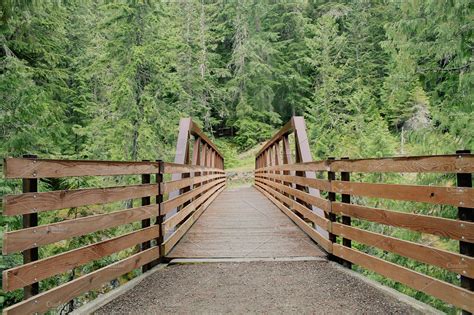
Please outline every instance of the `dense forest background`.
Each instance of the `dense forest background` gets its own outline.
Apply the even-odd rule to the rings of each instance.
[[[212,135],[225,155],[227,168],[241,164],[237,154],[243,154],[253,166],[253,151],[293,115],[305,116],[314,159],[332,156],[366,157],[453,153],[458,149],[473,148],[474,140],[474,35],[474,2],[467,0],[347,1],[169,1],[23,1],[1,0],[0,123],[1,133],[0,156],[35,154],[43,158],[136,160],[173,160],[179,118],[190,116]],[[42,257],[125,232],[121,229],[74,240],[60,247],[53,244],[42,249]],[[43,289],[68,280],[120,258],[114,256],[41,283]],[[455,310],[439,301],[389,281],[388,284],[446,311]],[[57,216],[42,215],[41,222],[46,223],[87,214],[87,209],[75,209]],[[65,182],[41,183],[41,189],[87,187],[88,182]],[[0,194],[19,192],[19,183],[0,179]],[[9,305],[21,299],[21,291],[0,295],[0,302]],[[2,258],[2,270],[21,263],[20,254]],[[21,226],[21,219],[1,217],[1,228]],[[456,275],[429,269],[437,277],[456,283]],[[386,258],[416,268],[412,262],[395,255]],[[455,217],[455,209],[441,209],[444,217]],[[407,239],[421,241],[419,234],[398,234]],[[445,249],[458,250],[455,243],[442,243]],[[394,235],[399,230],[384,230],[385,234]],[[419,211],[433,211],[427,207]]]
[[[3,1],[2,6],[0,94],[1,98],[1,133],[0,154],[4,157],[32,153],[45,157],[92,158],[134,160],[172,157],[179,117],[191,116],[200,123],[205,131],[218,137],[230,135],[229,141],[241,151],[269,138],[273,131],[293,115],[305,115],[310,132],[314,157],[339,156],[364,157],[395,154],[452,153],[456,149],[473,147],[473,104],[473,2],[468,0],[444,1],[305,1],[268,3],[257,1],[200,2],[196,1],[163,2],[147,1]]]

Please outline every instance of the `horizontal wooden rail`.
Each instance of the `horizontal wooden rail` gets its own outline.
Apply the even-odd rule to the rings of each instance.
[[[367,269],[377,272],[377,273],[425,293],[472,312],[474,311],[474,293],[470,291],[423,274],[384,260],[338,244],[333,244],[333,254],[350,261]]]
[[[281,182],[288,182],[294,184],[298,184],[298,185],[310,187],[325,191],[331,191],[331,183],[327,180],[316,179],[312,178],[308,178],[299,176],[283,175],[268,173],[260,173],[255,175],[256,177],[269,179],[275,179]]]
[[[183,188],[188,187],[208,181],[216,179],[222,178],[222,174],[214,174],[216,175],[198,176],[167,182],[161,183],[161,192],[164,194],[172,192]]]
[[[318,197],[313,196],[310,194],[300,190],[286,186],[286,185],[281,184],[256,176],[256,181],[259,181],[273,188],[284,192],[291,195],[296,198],[298,198],[309,204],[314,205],[321,209],[325,211],[330,211],[330,203],[328,200]]]
[[[434,204],[439,204],[469,207],[474,207],[474,188],[450,187],[422,186],[416,185],[382,184],[336,181],[331,181],[331,191],[337,193],[355,195],[376,198],[422,202]]]
[[[474,172],[474,154],[454,154],[452,155],[426,156],[398,157],[367,159],[355,159],[333,160],[314,161],[294,164],[284,164],[262,167],[255,169],[255,173],[271,171],[312,171],[317,172],[322,171],[345,172],[376,173],[470,173]]]
[[[437,266],[456,273],[465,275],[470,277],[474,277],[474,258],[425,245],[403,240],[353,227],[338,223],[333,222],[331,232],[342,237],[350,239],[366,245],[375,247],[409,258],[431,265]]]
[[[155,162],[87,161],[46,160],[34,158],[10,158],[5,160],[5,173],[7,178],[23,178],[24,194],[4,196],[4,215],[22,215],[25,222],[22,229],[5,232],[3,239],[3,255],[22,251],[25,263],[3,271],[3,289],[9,291],[24,288],[24,301],[4,309],[5,314],[37,313],[60,307],[82,293],[99,288],[104,283],[140,267],[145,271],[158,263],[173,247],[201,214],[226,186],[223,158],[214,145],[206,142],[206,164],[191,166],[186,164]],[[141,175],[142,184],[122,186],[38,192],[39,180],[45,178],[59,178],[73,176],[112,176],[117,175]],[[118,235],[55,255],[38,259],[38,247],[124,225],[128,225],[126,234]],[[87,274],[80,271],[77,278],[44,292],[39,293],[39,282],[125,250],[130,253],[128,257]],[[101,214],[87,215],[77,218],[39,225],[39,216],[42,212],[106,204],[108,208],[112,206],[121,209]],[[163,174],[183,174],[183,178],[163,183]],[[169,229],[179,227],[169,238],[165,239],[163,228]],[[181,210],[165,221],[165,216],[173,207]],[[123,208],[141,199],[141,207]],[[109,178],[104,183],[116,183],[117,178]],[[177,192],[169,201],[163,198]],[[141,229],[138,224],[129,225],[141,220]],[[94,206],[93,211],[105,208]],[[193,129],[194,135],[199,133],[199,129]],[[157,201],[152,204],[152,197]],[[65,211],[57,211],[62,215]],[[154,173],[155,181],[151,180]]]
[[[181,224],[179,228],[164,242],[163,247],[165,255],[169,253],[176,244],[196,221],[207,207],[209,206],[225,187],[225,185],[221,185],[217,191],[213,194],[202,204],[198,208],[185,222]]]
[[[352,204],[345,204],[334,202],[332,205],[332,212],[337,214],[344,215],[386,225],[403,228],[419,232],[426,233],[457,240],[465,240],[469,242],[474,242],[474,222],[462,221],[431,216],[381,209]]]
[[[31,314],[46,311],[66,303],[75,297],[81,294],[98,288],[105,283],[155,260],[159,255],[159,248],[156,246],[141,252],[80,277],[54,288],[45,292],[39,294],[3,310],[5,314]]]
[[[204,192],[208,189],[217,184],[225,182],[225,178],[220,178],[199,187],[172,199],[167,200],[162,203],[162,214],[165,214],[169,212],[175,208],[189,201],[193,198],[197,196],[199,194]]]
[[[195,165],[182,164],[172,163],[166,163],[165,161],[164,166],[164,174],[190,173],[199,172],[212,172],[220,174],[224,174],[226,172],[221,169],[210,167],[201,166]]]
[[[224,183],[218,183],[217,185],[213,186],[206,192],[189,204],[183,208],[178,212],[174,215],[167,219],[163,224],[164,233],[166,234],[167,232],[177,225],[183,220],[190,214],[196,210],[201,204],[207,200],[217,191],[224,186]]]
[[[329,162],[330,170],[336,172],[351,172],[374,173],[470,173],[474,172],[474,155],[466,155],[455,154],[451,155],[423,156],[397,157],[382,158],[366,159],[351,159],[337,160]]]
[[[465,152],[451,155],[384,158],[368,159],[332,159],[292,164],[289,150],[279,152],[278,141],[285,143],[285,135],[292,128],[288,125],[266,144],[256,156],[255,187],[278,207],[328,253],[329,257],[350,268],[351,264],[355,264],[447,302],[471,313],[474,308],[474,259],[473,255],[474,237],[474,223],[471,216],[461,216],[461,210],[474,212],[474,192],[471,174],[474,169],[474,155]],[[436,173],[457,174],[458,186],[432,186],[383,183],[371,183],[350,181],[350,173],[373,173]],[[390,210],[351,203],[351,196],[385,199],[391,203],[395,201],[406,201],[413,202],[412,209],[416,210],[416,203],[459,207],[460,219],[450,219],[437,216]],[[461,278],[462,287],[432,277],[352,248],[354,242],[408,258],[415,261],[459,274]],[[461,253],[451,251],[431,245],[409,241],[383,234],[365,230],[367,221],[460,241]],[[324,171],[328,180],[316,179],[313,174]],[[312,205],[324,210],[324,217],[316,214]],[[329,234],[329,239],[317,232],[318,227]],[[327,199],[319,195],[319,190],[328,192]],[[279,163],[280,154],[287,160],[283,164]],[[354,199],[361,203],[366,199]],[[318,193],[314,193],[310,189],[315,189]],[[314,224],[312,227],[305,220]],[[351,221],[351,218],[362,220]],[[383,200],[377,203],[385,204]]]
[[[3,290],[9,291],[21,288],[27,285],[68,271],[74,268],[99,259],[149,240],[156,239],[159,235],[160,226],[157,225],[135,231],[73,250],[16,267],[3,272]]]
[[[130,209],[117,211],[105,214],[95,215],[35,227],[4,233],[4,240],[3,253],[6,254],[25,250],[31,248],[49,244],[74,237],[84,235],[101,230],[121,225],[130,223],[144,219],[158,216],[158,205],[149,205]]]
[[[145,185],[137,185],[116,187],[87,189],[67,190],[47,192],[31,193],[26,193],[19,195],[7,195],[4,199],[4,215],[15,215],[40,212],[42,211],[62,209],[97,204],[102,204],[125,200],[158,195],[158,187],[154,184],[147,184]]]
[[[84,176],[105,176],[128,175],[154,174],[159,172],[159,166],[158,162],[134,162],[112,161],[76,160],[58,160],[48,159],[26,158],[6,158],[4,161],[4,174],[5,178],[52,178]]]

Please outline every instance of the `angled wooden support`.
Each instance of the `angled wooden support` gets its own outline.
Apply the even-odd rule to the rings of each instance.
[[[257,154],[255,163],[258,168],[262,168],[274,165],[278,162],[272,158],[277,158],[277,152],[273,153],[274,147],[279,153],[280,141],[282,144],[282,164],[293,164],[290,147],[289,136],[293,132],[295,136],[295,159],[294,163],[303,163],[313,161],[311,154],[304,117],[300,116],[294,116],[263,146]],[[303,186],[290,183],[284,183],[285,185],[302,190],[320,199],[320,191],[315,188],[307,188]],[[314,171],[297,171],[295,175],[313,179],[317,178]],[[323,210],[313,205],[308,205],[309,208],[318,215],[324,217],[325,215]],[[323,228],[316,226],[316,231],[326,239],[329,239],[329,233]],[[284,171],[283,175],[294,175],[289,171]],[[264,172],[268,172],[266,169]]]
[[[191,118],[181,118],[179,125],[179,129],[174,163],[189,165],[199,165],[224,169],[224,159],[221,153],[208,136],[205,135],[197,125],[193,122]],[[201,176],[208,175],[207,172],[195,172],[194,174],[186,173],[172,174],[172,180],[174,181],[193,176]],[[169,199],[174,198],[194,188],[190,186],[182,188],[179,190],[170,192]],[[175,215],[179,211],[179,207],[167,213],[165,220]],[[193,145],[191,153],[190,141],[194,141]],[[182,206],[185,207],[190,201]],[[204,186],[205,182],[200,184]],[[173,229],[169,232],[172,233]]]

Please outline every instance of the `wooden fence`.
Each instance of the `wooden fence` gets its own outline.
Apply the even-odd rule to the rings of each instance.
[[[8,291],[24,288],[24,300],[3,310],[7,314],[25,314],[42,312],[59,307],[85,292],[100,288],[103,284],[140,267],[145,271],[163,259],[208,206],[225,187],[225,179],[223,157],[195,125],[188,135],[205,140],[205,146],[194,146],[196,166],[185,163],[148,162],[83,161],[63,160],[47,160],[34,157],[5,159],[4,176],[11,179],[23,179],[23,193],[18,195],[7,195],[4,199],[4,216],[22,216],[24,228],[4,233],[3,255],[22,252],[23,264],[3,272],[3,290]],[[141,176],[141,184],[121,186],[38,192],[39,179],[93,176],[134,176]],[[48,257],[39,257],[38,249],[43,246],[115,227],[127,225],[134,227],[133,222],[142,222],[132,232],[106,239]],[[140,206],[46,224],[39,225],[39,214],[47,211],[108,204],[113,208],[124,207],[126,200],[140,200]],[[94,271],[80,276],[44,292],[39,291],[39,282],[127,249],[132,249],[132,255]],[[164,181],[165,177],[172,177],[172,181]],[[174,209],[180,209],[174,213],[170,213]]]
[[[259,153],[256,159],[255,184],[258,189],[285,213],[335,260],[339,261],[348,267],[355,264],[470,312],[474,312],[474,219],[474,192],[471,174],[474,170],[474,155],[464,151],[453,155],[363,159],[331,159],[320,161],[290,164],[290,153],[288,136],[294,128],[284,127]],[[457,187],[450,187],[394,184],[379,182],[361,182],[351,181],[352,173],[361,179],[364,174],[380,173],[410,173],[414,175],[421,173],[455,173],[457,177]],[[371,222],[388,226],[401,228],[454,240],[459,242],[460,249],[459,253],[378,233],[350,225],[352,218],[365,222]],[[458,207],[458,219],[451,219],[435,216],[377,208],[351,202],[352,195],[360,198],[374,198]],[[411,259],[432,266],[439,267],[459,275],[461,279],[461,286],[446,282],[358,250],[352,245],[352,241]],[[298,157],[299,144],[302,139],[295,139],[295,150]],[[322,214],[311,210],[315,208],[322,210]],[[279,146],[279,141],[283,141],[283,151]],[[325,197],[321,197],[320,191],[326,192]],[[319,179],[314,174],[320,174]]]

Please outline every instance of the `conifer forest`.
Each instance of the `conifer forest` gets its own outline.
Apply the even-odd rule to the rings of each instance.
[[[364,158],[409,155],[454,154],[458,149],[474,149],[474,2],[470,0],[367,0],[223,1],[189,0],[175,1],[123,0],[119,1],[1,0],[0,67],[0,157],[20,157],[28,153],[44,158],[140,161],[173,161],[180,117],[191,117],[225,154],[225,169],[253,169],[255,152],[293,116],[304,116],[314,161],[334,157]],[[129,231],[133,227],[121,226],[42,247],[39,256],[44,257]],[[459,243],[401,229],[367,222],[369,229],[415,242],[435,244],[441,248],[456,251]],[[372,254],[453,283],[459,282],[456,274],[393,254],[367,247]],[[131,254],[130,250],[120,252],[40,282],[42,290],[57,285]],[[360,272],[445,312],[455,314],[460,309],[359,267]],[[40,223],[49,223],[114,210],[109,206],[82,207],[41,214]],[[98,184],[98,178],[41,180],[40,190],[83,188]],[[102,293],[138,275],[137,270],[104,286],[103,291],[92,291],[63,306],[58,312],[65,314]],[[415,184],[452,183],[456,177],[428,175],[407,178]],[[456,217],[455,207],[426,205],[418,213],[434,213],[447,218]],[[21,192],[21,181],[0,179],[0,195]],[[1,233],[22,225],[20,217],[0,216]],[[0,294],[0,303],[5,307],[22,300],[22,290]],[[3,271],[21,263],[21,254],[2,255],[0,266]],[[395,205],[399,211],[410,211],[410,202]],[[386,175],[387,182],[398,183],[400,175]],[[115,177],[115,183],[132,180]]]

